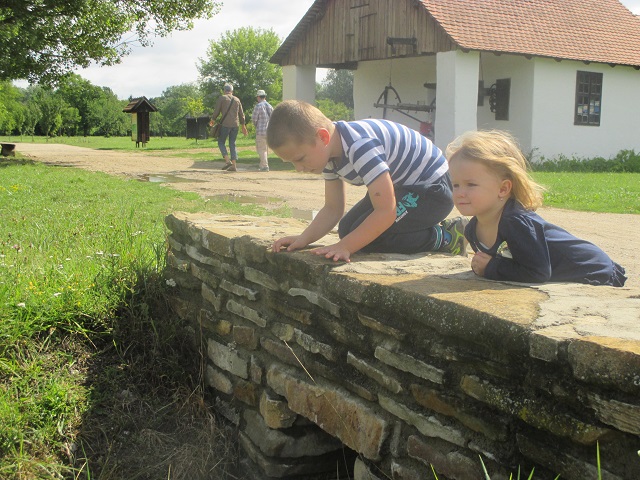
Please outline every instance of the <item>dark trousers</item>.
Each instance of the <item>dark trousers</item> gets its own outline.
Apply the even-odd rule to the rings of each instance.
[[[448,172],[433,184],[426,186],[399,187],[394,185],[396,201],[396,222],[377,238],[360,251],[364,252],[395,253],[415,253],[435,250],[440,246],[441,232],[437,226],[453,209],[452,188]],[[373,211],[373,207],[368,194],[349,210],[339,223],[338,230],[339,237],[343,238],[358,227]]]

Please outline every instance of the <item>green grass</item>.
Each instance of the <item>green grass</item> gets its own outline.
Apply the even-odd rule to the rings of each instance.
[[[175,420],[176,408],[187,409],[193,428],[194,411],[203,412],[208,422],[212,416],[202,409],[193,391],[182,392],[184,398],[175,397],[185,388],[185,371],[198,372],[197,366],[180,364],[188,360],[187,348],[176,355],[175,350],[181,346],[179,325],[169,319],[156,322],[157,311],[165,317],[163,272],[167,233],[162,219],[173,210],[202,211],[262,215],[268,212],[258,205],[206,201],[195,194],[179,192],[151,183],[128,181],[103,174],[13,160],[0,162],[0,479],[60,478],[75,474],[88,479],[91,472],[112,470],[113,474],[99,478],[132,478],[124,466],[136,464],[134,454],[123,465],[126,451],[140,453],[140,435],[158,432]],[[121,461],[108,463],[109,454]],[[165,471],[150,476],[167,478]],[[172,413],[171,421],[159,412]],[[192,431],[185,438],[198,438]],[[190,388],[197,389],[197,378]]]
[[[533,176],[535,180],[547,188],[544,201],[545,206],[584,211],[640,214],[640,173],[602,173],[534,172]]]

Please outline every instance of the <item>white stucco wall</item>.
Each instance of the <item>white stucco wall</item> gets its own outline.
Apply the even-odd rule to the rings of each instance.
[[[382,118],[384,109],[373,107],[386,86],[390,84],[397,90],[402,103],[415,104],[419,102],[429,104],[436,92],[423,87],[425,83],[436,83],[436,63],[434,55],[415,58],[399,58],[391,60],[359,62],[358,67],[354,72],[354,115],[356,119],[371,118]],[[387,110],[386,118],[403,124],[418,130],[420,126],[418,122],[396,111]],[[434,121],[433,115],[426,112],[406,112],[422,121]],[[392,91],[389,91],[388,103],[396,104],[397,101]]]
[[[484,80],[484,87],[488,88],[495,83],[497,79],[511,79],[511,86],[509,104],[509,120],[495,120],[495,113],[490,111],[489,96],[484,96],[484,105],[478,107],[477,128],[482,130],[495,129],[508,131],[517,138],[523,151],[527,154],[532,150],[531,141],[533,103],[533,78],[534,62],[522,56],[508,55],[499,55],[483,52],[480,56],[480,80]]]
[[[630,67],[604,65],[592,63],[588,65],[581,62],[562,61],[558,62],[548,59],[535,59],[534,80],[534,106],[531,143],[537,154],[550,157],[560,154],[590,158],[597,156],[608,158],[616,155],[621,149],[634,149],[640,152],[640,72]],[[600,126],[574,126],[576,76],[578,70],[583,71],[603,73],[601,116]]]
[[[316,66],[283,66],[283,100],[296,99],[305,101],[315,105]]]
[[[459,51],[437,53],[437,109],[438,115],[435,127],[435,144],[444,151],[449,143],[464,132],[477,129],[477,104],[478,92],[479,52],[464,53]]]

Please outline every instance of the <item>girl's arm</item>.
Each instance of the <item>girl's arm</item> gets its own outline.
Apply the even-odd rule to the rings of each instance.
[[[394,223],[396,216],[396,204],[394,187],[389,173],[385,172],[368,185],[368,194],[373,206],[373,211],[358,227],[335,244],[325,247],[316,248],[312,252],[330,258],[335,261],[342,260],[349,261],[350,255],[356,252],[374,240]]]
[[[343,181],[339,179],[325,181],[325,204],[309,225],[300,235],[281,238],[275,242],[272,248],[273,252],[278,252],[282,247],[287,246],[287,251],[291,251],[302,248],[318,240],[331,231],[337,224],[344,214],[346,203],[346,198],[345,187]]]
[[[551,263],[543,225],[524,216],[516,216],[506,220],[500,225],[499,238],[505,238],[512,258],[497,255],[487,263],[484,273],[484,277],[489,279],[533,283],[540,283],[548,281],[552,275]]]

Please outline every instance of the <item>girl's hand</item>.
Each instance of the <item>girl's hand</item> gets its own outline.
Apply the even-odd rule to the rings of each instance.
[[[479,276],[483,277],[485,269],[487,265],[492,258],[491,256],[483,252],[478,251],[474,255],[471,261],[471,268],[474,273]]]
[[[324,255],[328,259],[333,259],[333,261],[338,261],[342,260],[348,263],[350,262],[350,256],[351,252],[346,249],[338,242],[337,244],[316,248],[310,251],[317,255]]]
[[[272,246],[272,251],[275,253],[280,252],[282,248],[286,247],[286,251],[292,251],[304,248],[307,244],[300,240],[300,236],[288,236],[276,240]]]

